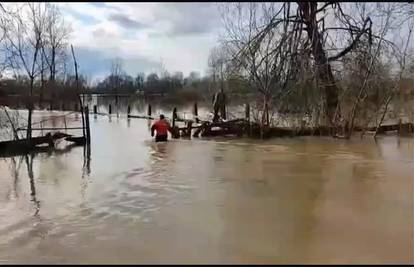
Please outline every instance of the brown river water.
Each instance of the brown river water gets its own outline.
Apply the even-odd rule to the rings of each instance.
[[[348,141],[328,138],[282,138],[262,141],[258,140],[218,138],[214,139],[171,140],[167,143],[154,143],[150,138],[147,120],[98,116],[95,120],[91,114],[92,142],[89,154],[81,147],[75,147],[66,151],[38,154],[33,157],[0,158],[0,263],[282,263],[414,263],[414,139],[385,136],[375,141],[370,137]],[[68,124],[80,123],[78,117]]]

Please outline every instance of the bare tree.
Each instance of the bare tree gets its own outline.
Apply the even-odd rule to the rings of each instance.
[[[225,53],[224,47],[215,47],[214,48],[210,50],[208,61],[209,70],[211,74],[213,81],[213,86],[216,88],[217,84],[216,80],[218,80],[220,85],[220,90],[223,94],[224,90],[224,85],[226,78],[226,67],[227,56]]]
[[[117,117],[119,117],[118,102],[118,92],[120,85],[121,77],[124,73],[123,68],[123,63],[121,59],[119,58],[115,58],[117,59],[112,60],[111,65],[111,71],[110,78],[112,89],[114,90],[115,94],[115,104],[117,112]]]
[[[374,64],[376,58],[377,58],[380,51],[383,38],[389,28],[389,24],[391,15],[391,11],[390,9],[385,19],[384,25],[382,28],[380,39],[374,52],[370,57],[370,61],[369,66],[366,72],[365,77],[361,86],[358,94],[354,102],[350,115],[350,126],[346,137],[349,138],[351,137],[353,131],[355,118],[356,116],[357,109],[360,103],[360,102],[364,100],[363,95],[366,89],[368,81],[369,76],[370,77]]]
[[[387,38],[393,37],[387,33],[396,32],[401,32],[401,28],[408,23],[413,13],[405,12],[414,6],[406,6],[405,4],[387,3],[376,4],[376,6],[370,6],[370,11],[366,3],[363,4],[359,3],[354,5],[357,9],[356,15],[359,14],[363,18],[368,12],[374,18],[375,24],[373,28],[373,36],[378,32],[379,37],[372,40],[361,39],[350,54],[354,59],[356,69],[351,72],[351,88],[345,88],[343,95],[347,93],[352,102],[347,104],[352,107],[349,113],[346,122],[350,122],[349,127],[344,127],[346,132],[345,137],[350,138],[358,117],[361,119],[366,116],[368,110],[373,110],[372,114],[366,120],[367,127],[373,118],[377,119],[377,114],[382,106],[387,100],[388,93],[385,91],[394,91],[401,78],[396,72],[395,81],[392,81],[391,74],[391,69],[395,69],[396,66],[400,66],[400,71],[404,69],[398,61],[400,52],[404,47],[399,48],[396,44],[395,37],[391,43]],[[409,33],[405,48],[407,48],[411,33]],[[343,63],[346,65],[347,57],[345,55]],[[371,103],[375,98],[375,106]],[[358,90],[352,92],[353,87]],[[364,129],[361,136],[365,133]]]
[[[69,37],[71,32],[71,28],[66,23],[57,6],[49,3],[47,3],[46,6],[47,10],[46,17],[46,25],[45,40],[43,48],[49,50],[49,56],[47,56],[50,71],[50,75],[49,80],[53,82],[56,78],[57,70],[57,66],[60,60],[64,59]]]
[[[224,15],[227,32],[225,39],[229,44],[234,45],[236,39],[244,39],[235,49],[235,57],[240,58],[244,57],[247,53],[251,54],[252,67],[250,71],[256,72],[259,63],[263,65],[264,72],[276,74],[274,79],[264,79],[268,84],[272,84],[275,80],[282,81],[288,77],[293,69],[292,65],[296,62],[295,57],[298,53],[309,56],[313,61],[311,65],[318,81],[318,86],[325,96],[325,113],[328,125],[335,126],[341,113],[338,100],[339,86],[336,81],[331,64],[339,60],[353,50],[364,35],[372,36],[371,31],[372,22],[368,16],[357,20],[344,13],[341,3],[333,2],[328,2],[321,5],[315,2],[298,2],[296,3],[260,3],[230,4]],[[269,56],[259,50],[258,47],[268,47],[273,44],[268,53],[278,58],[277,64],[270,64]],[[345,40],[335,43],[333,36],[340,31]],[[329,25],[324,26],[330,18]],[[247,25],[244,21],[249,21]],[[341,48],[343,44],[347,45]],[[253,73],[249,74],[254,77]]]
[[[67,54],[68,40],[71,33],[71,28],[65,21],[57,6],[50,3],[45,3],[45,18],[44,33],[41,44],[42,50],[41,62],[42,62],[41,84],[42,88],[41,95],[41,99],[43,96],[43,91],[46,66],[49,72],[48,83],[49,88],[55,85],[56,76],[59,70],[58,66],[62,64],[62,69],[67,59]]]
[[[225,46],[218,46],[211,49],[208,59],[208,65],[211,78],[209,84],[209,90],[212,95],[213,111],[214,115],[213,117],[213,121],[217,121],[219,118],[219,111],[222,118],[225,119],[227,118],[226,109],[226,99],[227,99],[224,88],[227,83],[229,76],[229,68],[228,55]],[[192,73],[190,73],[190,79]]]
[[[111,83],[112,89],[115,90],[116,93],[119,88],[118,88],[120,85],[120,78],[123,73],[123,63],[121,59],[119,58],[117,58],[112,60],[111,65],[110,74],[112,78]]]
[[[5,39],[6,35],[6,26],[4,20],[5,16],[7,15],[7,11],[6,11],[1,3],[0,4],[0,48],[2,43]],[[2,73],[4,70],[6,65],[5,60],[6,59],[1,56],[0,57],[0,80],[2,77]]]
[[[44,11],[39,3],[29,3],[18,7],[18,9],[11,15],[11,19],[7,21],[6,41],[7,57],[12,68],[24,73],[29,77],[30,83],[30,96],[27,104],[28,114],[27,136],[28,142],[31,138],[31,129],[33,105],[33,92],[35,79],[39,76],[41,69],[39,65],[39,61],[41,48],[41,44],[44,31],[44,18],[43,13]]]
[[[374,138],[378,133],[379,129],[384,120],[386,114],[388,110],[390,104],[397,91],[398,88],[400,87],[402,78],[405,70],[406,70],[406,61],[408,48],[411,41],[412,34],[414,27],[414,16],[410,17],[407,39],[406,37],[405,44],[405,46],[403,51],[397,51],[395,57],[397,58],[399,66],[399,72],[394,86],[390,89],[384,105],[384,110],[381,117],[380,121],[379,121],[375,131]]]
[[[280,98],[288,83],[289,78],[292,74],[290,66],[295,58],[294,54],[300,41],[300,34],[289,34],[296,30],[297,24],[290,24],[279,19],[280,27],[275,26],[262,26],[265,25],[273,25],[274,17],[282,13],[289,13],[290,7],[290,3],[280,5],[277,3],[254,3],[244,4],[238,3],[232,11],[228,11],[229,17],[225,18],[225,25],[228,34],[224,42],[232,56],[231,61],[232,66],[242,75],[248,76],[252,87],[258,90],[262,96],[262,114],[261,125],[270,125],[269,110],[272,104],[272,99]],[[234,20],[235,17],[239,19]]]

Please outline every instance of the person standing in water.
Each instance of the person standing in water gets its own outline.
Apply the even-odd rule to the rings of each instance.
[[[216,122],[220,119],[218,118],[225,119],[226,119],[225,104],[226,106],[226,97],[223,91],[222,90],[220,91],[215,93],[213,96],[212,103],[213,101],[213,107],[214,113],[213,122]],[[220,111],[220,116],[218,115],[219,113]]]
[[[154,135],[154,131],[156,131],[155,141],[158,142],[164,142],[168,140],[168,131],[171,131],[171,127],[168,121],[166,121],[164,115],[161,114],[159,118],[151,127],[151,134],[152,138]]]

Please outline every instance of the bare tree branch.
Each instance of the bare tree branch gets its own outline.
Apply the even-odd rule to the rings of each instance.
[[[363,28],[363,30],[358,33],[356,37],[348,47],[347,47],[336,55],[328,58],[328,61],[333,61],[341,58],[354,49],[354,48],[364,33],[368,33],[372,24],[372,23],[369,17],[368,17],[365,21]],[[370,25],[367,29],[365,28],[369,22],[370,24]]]

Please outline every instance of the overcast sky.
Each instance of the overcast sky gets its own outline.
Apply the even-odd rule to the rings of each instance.
[[[217,4],[213,3],[98,3],[57,3],[65,17],[65,20],[71,24],[73,30],[70,42],[74,45],[79,62],[81,72],[95,78],[101,78],[109,73],[110,59],[118,57],[123,60],[125,71],[134,76],[139,72],[159,71],[161,62],[169,72],[182,71],[186,76],[191,71],[198,71],[202,76],[205,72],[207,67],[207,60],[210,49],[217,44],[221,25],[220,12]]]
[[[182,71],[186,77],[192,70],[204,75],[207,69],[207,62],[210,49],[217,45],[220,33],[224,30],[220,12],[220,3],[199,2],[179,3],[119,3],[113,2],[98,3],[71,2],[67,3],[57,3],[67,22],[71,25],[72,31],[69,43],[74,45],[80,68],[80,72],[89,76],[92,82],[102,79],[109,74],[111,61],[116,58],[122,59],[124,71],[133,76],[140,72],[147,74],[161,71],[161,64],[168,72]],[[386,37],[390,40],[401,40],[400,36],[406,36],[409,30],[401,28],[389,31]],[[382,22],[372,18],[374,22],[374,33],[381,29]],[[342,4],[343,8],[352,6],[355,4]],[[411,42],[409,53],[413,52],[413,42]],[[375,9],[374,2],[371,7]],[[340,49],[341,44],[336,43]]]

